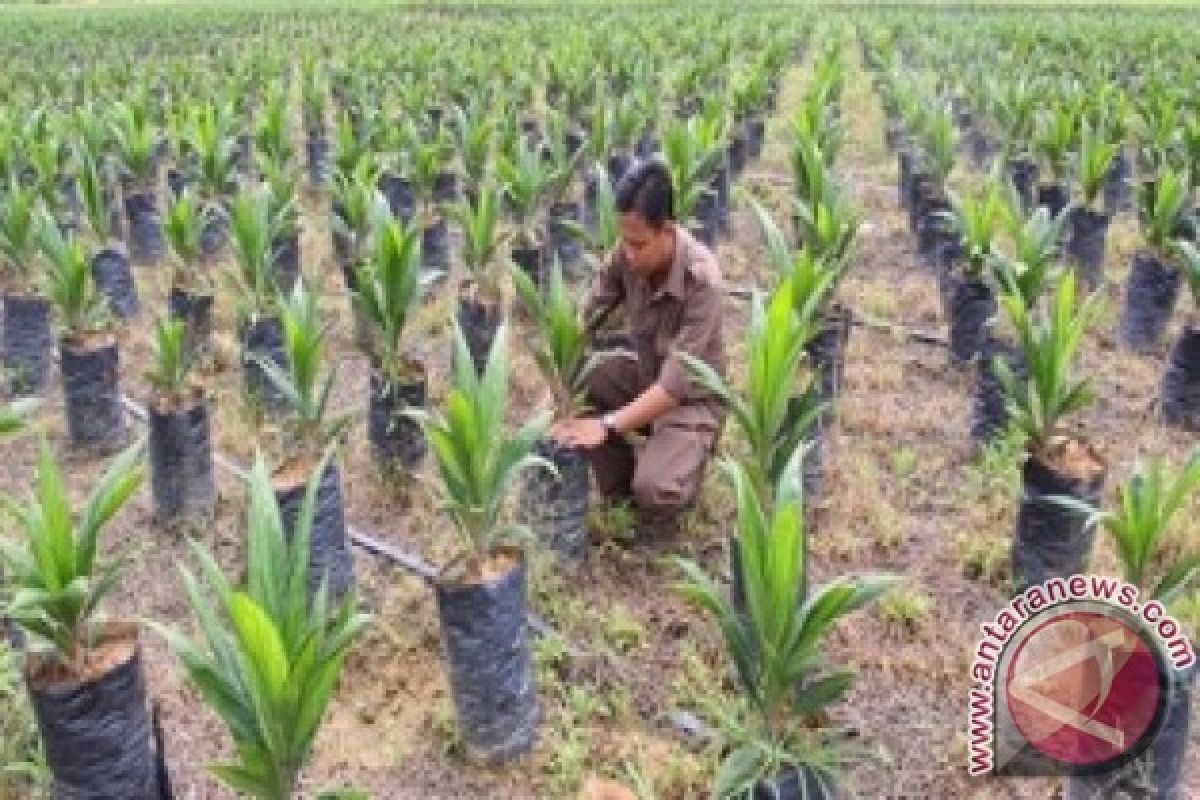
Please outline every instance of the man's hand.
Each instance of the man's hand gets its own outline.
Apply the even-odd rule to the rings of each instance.
[[[601,445],[607,440],[607,429],[600,418],[577,418],[562,421],[553,426],[551,430],[551,436],[560,443],[567,446],[591,449]]]

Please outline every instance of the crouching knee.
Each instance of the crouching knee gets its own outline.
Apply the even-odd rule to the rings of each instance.
[[[681,486],[678,482],[659,479],[654,476],[635,475],[631,488],[634,503],[640,510],[668,513],[679,513],[691,507],[695,498],[695,490],[691,487]]]

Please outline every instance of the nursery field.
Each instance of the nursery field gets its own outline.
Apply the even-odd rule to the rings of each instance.
[[[1084,571],[1121,578],[1162,602],[1190,642],[1200,626],[1200,320],[1200,41],[1187,11],[1000,10],[629,7],[287,8],[0,9],[0,352],[4,366],[0,528],[0,796],[193,798],[1200,797],[1200,752],[1189,676],[1171,680],[1163,734],[1121,773],[1127,795],[1100,793],[1093,778],[969,776],[968,705],[980,628],[1025,587]],[[577,414],[591,354],[621,347],[623,317],[586,347],[582,304],[621,236],[614,188],[636,159],[656,156],[670,167],[678,224],[714,250],[722,271],[727,374],[688,373],[733,407],[696,501],[671,537],[650,536],[638,509],[601,497],[580,454],[549,439],[548,424]]]

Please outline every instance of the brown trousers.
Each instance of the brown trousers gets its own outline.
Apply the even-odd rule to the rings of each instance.
[[[720,422],[712,410],[706,406],[685,404],[661,416],[640,433],[646,437],[636,449],[624,436],[610,436],[606,443],[590,451],[589,456],[598,487],[605,496],[631,499],[639,509],[675,513],[690,506],[698,493],[705,469],[715,450]],[[648,387],[641,378],[637,359],[631,355],[618,353],[605,358],[589,374],[586,384],[588,402],[599,414],[619,408],[634,399]]]

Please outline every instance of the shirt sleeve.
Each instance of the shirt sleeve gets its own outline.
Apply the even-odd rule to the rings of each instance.
[[[691,375],[680,354],[686,353],[698,359],[705,360],[714,370],[721,371],[724,365],[717,362],[719,349],[720,325],[722,310],[722,293],[718,284],[701,284],[684,304],[679,330],[670,347],[659,374],[658,383],[669,394],[678,401],[692,401],[708,397],[709,393],[691,379]]]
[[[608,315],[624,298],[625,291],[620,260],[615,249],[596,276],[585,304],[583,315],[584,322],[589,333],[594,333]]]

